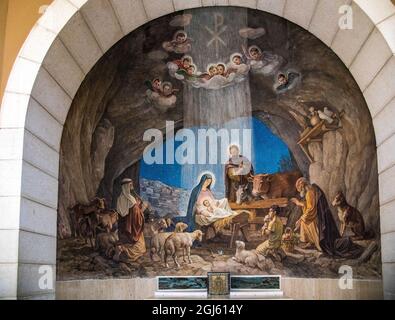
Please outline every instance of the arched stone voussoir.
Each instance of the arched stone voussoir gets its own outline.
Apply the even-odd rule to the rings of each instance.
[[[376,137],[376,143],[378,147],[388,140],[391,136],[395,135],[395,128],[393,125],[393,120],[395,117],[395,98],[380,112],[379,112],[373,120],[373,124],[375,129]],[[395,144],[393,149],[395,150]],[[394,155],[395,157],[395,151]]]
[[[67,93],[56,81],[48,72],[44,67],[41,67],[39,71],[31,93],[31,97],[37,102],[61,125],[65,123],[69,109],[71,105],[72,101],[72,97],[67,94]]]
[[[59,37],[57,37],[52,44],[42,65],[45,69],[50,75],[53,79],[65,92],[70,98],[74,98],[74,97],[86,75],[82,68],[71,54]],[[60,60],[63,63],[59,63]]]
[[[308,30],[314,14],[318,4],[318,0],[287,0],[285,5],[284,12],[284,18],[298,25],[307,30]]]
[[[356,3],[367,13],[374,24],[377,24],[389,17],[395,14],[395,7],[392,1],[390,0],[377,0],[373,1],[369,0],[352,0]]]
[[[286,0],[258,0],[257,3],[257,9],[263,11],[282,17],[283,17]]]
[[[394,24],[395,20],[395,3],[391,0],[377,0],[373,1],[369,0],[353,0],[369,17],[373,23],[377,26],[383,35],[386,41],[390,47],[393,53],[395,53],[395,28]]]
[[[316,5],[314,13],[310,23],[308,31],[309,31],[322,41],[330,48],[334,38],[340,29],[339,25],[339,21],[341,17],[339,10],[342,6],[349,5],[352,3],[352,0],[333,0],[331,1],[319,1]]]
[[[393,81],[395,73],[395,55],[392,55],[391,57],[385,64],[364,92],[363,92],[373,118],[387,106],[395,97],[395,82]],[[395,122],[391,125],[395,128]]]
[[[147,14],[142,0],[129,1],[121,0],[110,0],[112,6],[116,14],[122,29],[122,30],[125,35],[131,32],[140,26],[146,23],[148,20]]]
[[[203,6],[201,5],[203,5],[201,0],[191,0],[187,1],[181,0],[173,0],[174,4],[175,11],[186,10],[184,9],[198,8]]]
[[[256,9],[257,7],[257,0],[229,0],[229,5],[232,6],[238,6],[247,8]]]
[[[383,35],[392,51],[393,54],[395,54],[395,14],[378,24],[377,27]]]
[[[39,25],[57,34],[60,32],[69,21],[72,16],[80,9],[73,1],[75,0],[55,0],[48,6],[44,6],[40,8],[44,14],[40,18],[37,23]]]
[[[175,11],[175,9],[174,4],[172,0],[143,0],[143,2],[148,19],[148,20],[152,20],[171,13]]]
[[[79,9],[88,2],[90,1],[88,0],[66,0],[68,1],[73,4],[73,5]]]
[[[110,1],[111,0],[96,0],[87,2],[80,10],[83,17],[93,35],[100,47],[103,52],[107,51],[117,42],[125,35],[123,32],[122,28],[115,11]]]
[[[372,32],[375,26],[367,14],[354,2],[352,2],[351,6],[353,17],[353,25],[352,29],[339,29],[332,42],[330,46],[331,48],[338,56],[349,69],[351,64]]]
[[[349,70],[358,84],[363,93],[369,85],[377,75],[383,67],[388,60],[392,55],[391,51],[382,35],[379,30],[375,28],[370,35],[364,44],[361,48],[354,60],[350,66]]]

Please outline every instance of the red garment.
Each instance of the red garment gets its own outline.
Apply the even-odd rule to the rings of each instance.
[[[144,214],[142,210],[142,202],[136,198],[137,202],[133,207],[129,209],[129,213],[126,217],[126,223],[125,230],[133,244],[134,243],[138,241],[142,234],[144,229]]]
[[[182,60],[176,60],[172,62],[175,63],[178,67],[180,69],[185,70]]]

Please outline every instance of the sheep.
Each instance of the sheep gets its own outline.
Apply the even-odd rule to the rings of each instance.
[[[160,261],[164,260],[163,259],[162,249],[167,238],[173,234],[173,232],[160,232],[160,230],[155,231],[157,232],[154,231],[151,239],[150,246],[150,256],[152,261],[154,261],[153,256],[154,258],[154,254],[156,254],[160,257]],[[180,222],[176,224],[175,228],[174,233],[181,233],[185,231],[188,227],[188,225],[184,223]]]
[[[253,268],[257,268],[261,270],[270,269],[275,266],[274,265],[272,261],[259,254],[254,250],[246,250],[245,247],[245,243],[242,241],[237,241],[235,242],[236,246],[236,251],[235,255],[232,259],[239,263],[245,264],[247,266]]]
[[[169,267],[167,260],[168,256],[172,256],[176,266],[179,268],[180,266],[177,260],[177,254],[180,249],[183,253],[183,259],[185,262],[185,251],[187,254],[189,263],[193,263],[190,256],[190,250],[193,244],[196,240],[201,242],[203,238],[203,233],[201,230],[197,230],[191,233],[174,233],[167,238],[164,244],[164,250],[165,254],[164,259],[166,269]]]

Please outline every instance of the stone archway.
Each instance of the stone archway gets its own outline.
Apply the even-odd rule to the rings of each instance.
[[[0,204],[3,214],[0,221],[0,242],[2,246],[0,257],[0,272],[3,284],[0,292],[0,296],[6,298],[54,298],[55,290],[50,286],[40,290],[37,285],[42,265],[52,266],[52,276],[55,277],[56,255],[56,216],[58,193],[59,150],[63,126],[73,98],[85,76],[104,53],[120,39],[141,25],[156,18],[178,10],[207,6],[221,5],[246,7],[265,11],[284,17],[313,33],[333,50],[350,70],[364,95],[372,116],[376,134],[379,172],[381,229],[384,291],[387,298],[395,298],[395,252],[392,245],[395,238],[395,192],[393,188],[395,177],[395,155],[392,151],[395,145],[395,85],[391,78],[395,71],[395,9],[390,0],[381,0],[374,4],[366,0],[301,0],[283,0],[279,1],[261,0],[94,0],[55,0],[33,29],[16,59],[4,96],[0,113]],[[340,30],[338,26],[339,6],[350,3],[354,13],[354,26],[352,30]]]

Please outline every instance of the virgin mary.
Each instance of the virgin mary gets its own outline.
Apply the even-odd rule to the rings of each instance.
[[[211,190],[211,187],[213,183],[213,176],[210,174],[203,174],[197,186],[193,188],[190,197],[186,217],[181,219],[184,222],[189,226],[188,230],[192,231],[196,229],[196,227],[201,227],[213,225],[214,229],[218,232],[230,225],[232,217],[238,214],[230,208],[227,198],[216,200]]]

